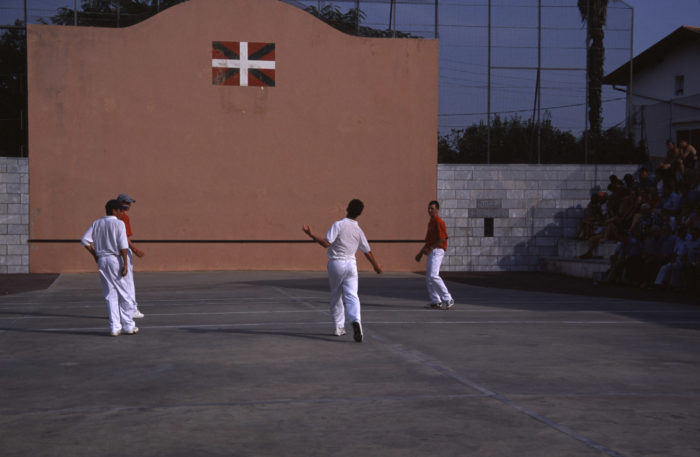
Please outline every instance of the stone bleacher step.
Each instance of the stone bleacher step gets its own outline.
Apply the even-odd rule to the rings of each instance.
[[[571,239],[559,239],[557,242],[557,256],[564,258],[572,258],[577,257],[585,253],[588,249],[588,242],[586,241]],[[611,241],[606,241],[598,246],[594,252],[594,256],[608,260],[609,258],[614,252],[617,242]]]
[[[589,244],[585,241],[569,239],[560,239],[557,243],[557,251],[558,257],[544,257],[539,259],[539,267],[541,271],[555,273],[575,277],[586,278],[590,279],[607,271],[610,265],[609,257],[613,254],[617,243],[610,241],[600,244],[593,253],[596,258],[590,259],[579,259],[578,257],[587,251]]]

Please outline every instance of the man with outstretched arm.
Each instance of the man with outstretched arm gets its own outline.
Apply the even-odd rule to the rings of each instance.
[[[443,281],[439,275],[441,263],[447,248],[447,241],[448,237],[445,223],[439,216],[439,202],[434,200],[429,203],[428,212],[430,219],[424,245],[415,257],[415,261],[419,262],[424,254],[427,256],[426,263],[426,285],[431,302],[424,307],[431,309],[451,309],[454,305],[454,301]]]
[[[316,242],[327,249],[329,260],[327,267],[330,287],[330,309],[334,322],[334,335],[341,336],[345,334],[345,312],[351,322],[354,334],[354,340],[359,343],[363,340],[360,303],[358,295],[358,277],[355,254],[359,247],[378,275],[383,271],[372,254],[367,240],[357,221],[364,208],[363,202],[358,199],[354,199],[348,204],[346,218],[335,222],[327,232],[325,239],[320,238],[312,233],[310,226],[303,224],[303,231]]]
[[[115,336],[122,334],[136,334],[138,330],[132,318],[133,305],[129,293],[127,276],[129,272],[129,264],[127,254],[128,246],[125,225],[118,217],[124,210],[120,202],[116,200],[109,200],[105,206],[106,215],[92,223],[81,239],[81,243],[93,257],[97,264],[104,297],[108,308],[110,329],[110,335]]]

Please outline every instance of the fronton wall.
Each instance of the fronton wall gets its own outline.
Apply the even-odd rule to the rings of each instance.
[[[142,23],[122,29],[33,25],[28,27],[30,191],[30,264],[32,272],[94,271],[94,262],[76,242],[92,221],[103,214],[105,201],[125,191],[137,200],[130,213],[136,243],[147,255],[135,267],[142,270],[242,269],[324,269],[326,261],[324,251],[307,243],[300,226],[307,223],[322,236],[334,220],[343,218],[348,200],[359,197],[367,205],[360,221],[376,255],[388,270],[415,269],[411,256],[423,231],[423,202],[435,197],[436,181],[437,89],[438,48],[435,40],[357,38],[343,34],[301,10],[275,0],[193,0],[171,8]],[[246,87],[213,84],[213,42],[275,43],[274,86]],[[370,269],[368,263],[360,259],[360,269]]]

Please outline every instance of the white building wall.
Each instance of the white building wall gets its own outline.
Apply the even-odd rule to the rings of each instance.
[[[556,256],[557,239],[574,237],[580,220],[593,192],[607,189],[610,174],[615,174],[621,178],[627,173],[634,174],[638,167],[633,165],[487,165],[442,164],[438,166],[438,183],[437,198],[441,205],[440,214],[446,223],[449,236],[448,248],[442,269],[446,271],[524,271],[537,269],[539,258]],[[484,237],[485,218],[494,218],[494,237]]]
[[[656,65],[634,73],[633,92],[637,95],[632,98],[634,118],[634,136],[636,141],[642,140],[642,123],[649,152],[652,156],[666,156],[665,142],[669,139],[676,140],[678,130],[700,129],[700,48],[700,43],[686,43],[680,48],[669,53]],[[684,75],[684,95],[675,95],[675,78],[679,75]],[[696,108],[687,108],[692,105]]]
[[[689,43],[676,50],[667,54],[657,65],[647,68],[640,72],[634,72],[633,93],[666,101],[680,97],[674,93],[675,87],[675,76],[680,75],[685,75],[685,84],[683,97],[700,93],[700,43]],[[633,97],[633,104],[637,105],[658,103],[658,100],[652,100],[641,97]]]

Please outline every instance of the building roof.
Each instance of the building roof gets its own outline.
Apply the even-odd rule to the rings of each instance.
[[[632,59],[634,73],[636,73],[661,62],[666,54],[671,50],[678,47],[680,44],[695,41],[700,41],[700,27],[682,26],[656,43],[637,56]],[[629,61],[606,76],[603,81],[603,84],[614,85],[628,85],[630,73],[630,63]]]

